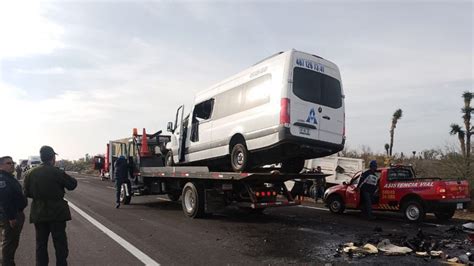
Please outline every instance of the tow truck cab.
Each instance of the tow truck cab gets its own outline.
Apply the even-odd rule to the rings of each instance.
[[[437,218],[441,220],[446,220],[451,219],[457,209],[463,209],[467,208],[471,201],[469,194],[468,182],[465,180],[443,180],[440,178],[420,178],[415,176],[415,172],[411,166],[403,166],[400,165],[382,168],[378,168],[376,172],[378,179],[377,191],[374,193],[372,210],[401,211],[409,221],[418,222],[423,220],[426,213],[434,213]],[[342,213],[346,208],[351,209],[356,209],[360,208],[360,194],[358,189],[356,189],[362,172],[355,174],[349,182],[329,188],[326,192],[324,198],[326,204],[332,213]]]

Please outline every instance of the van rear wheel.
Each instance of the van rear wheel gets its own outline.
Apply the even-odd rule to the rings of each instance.
[[[248,169],[249,167],[249,153],[245,145],[241,143],[237,143],[237,144],[233,146],[230,156],[231,165],[234,172],[242,172]]]

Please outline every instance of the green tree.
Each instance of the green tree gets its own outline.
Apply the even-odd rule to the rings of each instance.
[[[402,111],[401,109],[397,109],[394,113],[392,118],[392,122],[390,132],[390,143],[389,152],[389,156],[392,156],[393,147],[394,137],[394,132],[397,124],[400,119],[401,119],[402,115]]]
[[[457,135],[458,139],[459,140],[462,153],[463,156],[466,156],[466,148],[465,137],[465,133],[463,129],[457,124],[453,123],[450,125],[451,129],[450,134],[453,135]]]
[[[390,146],[387,142],[384,146],[387,156],[389,156],[389,150]]]
[[[467,91],[465,92],[464,92],[462,96],[464,100],[464,108],[462,108],[463,117],[465,126],[466,144],[466,149],[465,153],[467,165],[467,169],[469,169],[470,163],[470,159],[471,147],[470,140],[472,132],[473,129],[472,129],[470,121],[471,119],[471,114],[473,110],[474,109],[470,106],[473,95],[472,92]]]

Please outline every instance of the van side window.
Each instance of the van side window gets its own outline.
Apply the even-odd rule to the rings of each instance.
[[[210,100],[205,101],[196,105],[194,109],[193,115],[193,119],[196,118],[200,121],[209,119],[211,116],[213,108],[214,103],[214,99],[210,99]]]
[[[199,123],[203,121],[207,120],[211,118],[214,104],[214,99],[210,99],[208,100],[200,103],[195,106],[194,109],[192,119],[192,124],[190,140],[194,142],[199,141]]]
[[[267,74],[225,91],[216,96],[216,109],[214,119],[218,119],[244,111],[251,109],[258,106],[266,104],[270,101],[272,75]]]

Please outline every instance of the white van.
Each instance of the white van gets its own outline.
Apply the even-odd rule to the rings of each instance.
[[[29,170],[30,169],[40,165],[41,163],[41,161],[40,156],[30,156],[29,155],[28,160],[27,164]]]
[[[296,173],[303,168],[306,159],[328,156],[342,150],[345,142],[345,124],[344,97],[339,69],[335,64],[318,56],[297,51],[293,49],[272,56],[206,90],[199,92],[195,97],[195,102],[189,115],[184,118],[184,105],[177,109],[175,124],[168,122],[168,131],[172,132],[171,140],[168,144],[167,165],[207,165],[212,169],[226,170],[231,167],[235,171],[240,172],[267,164],[282,163],[282,171]]]

